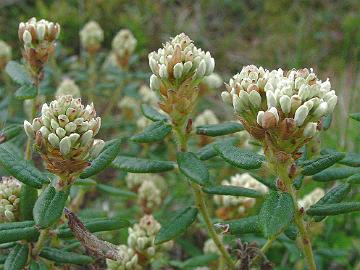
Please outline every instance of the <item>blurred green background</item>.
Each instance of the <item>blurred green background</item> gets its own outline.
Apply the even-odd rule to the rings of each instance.
[[[17,40],[17,29],[19,21],[25,21],[33,16],[44,18],[59,22],[63,28],[60,38],[63,48],[62,53],[67,56],[78,53],[80,49],[78,32],[88,20],[96,20],[105,31],[104,48],[110,49],[112,39],[119,29],[128,28],[133,32],[138,41],[137,53],[141,56],[142,69],[147,71],[147,53],[160,47],[161,43],[181,32],[187,33],[199,46],[211,52],[216,61],[216,72],[223,77],[225,82],[244,65],[249,64],[261,65],[269,69],[281,67],[285,69],[308,67],[313,67],[321,80],[325,80],[328,76],[339,97],[339,101],[332,125],[333,132],[327,132],[325,139],[327,146],[356,151],[360,150],[359,125],[348,119],[349,112],[360,111],[358,103],[360,96],[360,75],[359,71],[360,57],[360,1],[356,0],[332,1],[328,0],[304,1],[276,0],[262,1],[258,0],[248,1],[225,0],[173,1],[86,0],[39,1],[0,0],[0,38],[11,44],[15,58],[20,57],[20,50],[16,49],[19,44]]]

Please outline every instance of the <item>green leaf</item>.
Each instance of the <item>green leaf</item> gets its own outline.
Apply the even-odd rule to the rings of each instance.
[[[49,179],[48,179],[36,168],[28,162],[24,160],[19,159],[18,157],[13,155],[9,148],[7,148],[7,144],[0,144],[0,164],[13,176],[23,183],[31,186],[37,188],[41,188],[44,183],[49,183]]]
[[[16,222],[0,224],[0,244],[12,242],[20,240],[35,240],[38,236],[39,234],[38,230],[33,226],[35,225],[34,221],[23,221],[21,222]]]
[[[309,210],[306,211],[307,214],[311,216],[319,216],[324,215],[322,216],[336,215],[343,214],[356,211],[360,211],[360,202],[340,202],[342,203],[337,203],[327,204],[316,206],[311,206]]]
[[[347,182],[351,184],[360,184],[360,173],[353,175],[348,178]]]
[[[2,130],[0,132],[0,143],[3,143],[10,140],[18,135],[22,132],[23,128],[21,125],[13,124],[11,124],[7,126]]]
[[[225,161],[234,166],[240,168],[249,170],[252,169],[257,169],[261,167],[264,160],[265,160],[264,156],[258,154],[250,151],[244,150],[242,150],[234,146],[223,144],[221,145],[215,145],[214,148]]]
[[[97,189],[109,195],[126,198],[136,198],[137,196],[137,194],[133,192],[125,190],[108,185],[102,184],[98,184],[97,187]]]
[[[100,172],[110,165],[111,163],[116,157],[119,153],[121,149],[120,146],[123,140],[122,138],[118,139],[115,139],[108,142],[106,144],[104,148],[101,152],[91,163],[90,167],[86,168],[82,174],[80,176],[81,179],[87,178]]]
[[[315,207],[328,204],[336,203],[340,202],[345,199],[347,195],[351,190],[351,185],[347,183],[343,184],[340,184],[334,187],[325,194],[317,203],[312,206]],[[317,222],[319,222],[325,218],[324,216],[318,216],[313,219]]]
[[[164,139],[171,131],[173,127],[169,124],[163,121],[158,121],[145,128],[143,132],[135,135],[131,137],[131,140],[138,143],[150,143],[160,141]]]
[[[294,224],[290,224],[288,227],[288,228],[285,229],[284,234],[290,239],[295,241],[297,237],[299,232],[297,228]]]
[[[322,182],[326,182],[344,179],[347,178],[352,175],[358,173],[360,173],[360,169],[358,168],[341,167],[338,167],[334,168],[329,168],[323,171],[312,176],[312,179],[315,181]]]
[[[34,219],[37,225],[41,228],[46,228],[58,221],[62,214],[69,194],[69,189],[57,191],[54,186],[48,186],[40,195],[33,209],[33,213]]]
[[[163,114],[159,112],[154,108],[153,107],[146,104],[142,104],[141,106],[141,110],[144,116],[153,121],[166,121],[167,119],[167,117]]]
[[[32,99],[36,97],[37,95],[37,89],[35,86],[31,85],[25,85],[27,84],[23,85],[19,88],[17,89],[15,93],[15,97],[20,100]]]
[[[23,185],[21,186],[20,199],[20,215],[22,220],[31,220],[33,219],[32,210],[34,206],[37,199],[37,195],[38,195],[37,189],[27,185]]]
[[[269,189],[274,190],[276,191],[277,189],[275,182],[273,179],[264,179],[256,174],[252,173],[249,173],[252,177],[269,188]]]
[[[79,186],[87,187],[96,186],[97,184],[98,183],[94,180],[90,178],[86,178],[84,179],[77,179],[74,184],[74,185]]]
[[[29,249],[28,244],[17,244],[11,251],[7,257],[7,258],[4,265],[4,270],[21,270],[25,267],[28,257]]]
[[[260,198],[264,196],[264,194],[256,190],[246,188],[237,186],[227,185],[220,185],[216,186],[204,187],[203,190],[205,193],[214,194],[224,195],[239,196],[254,198]]]
[[[360,167],[360,153],[350,152],[344,152],[345,156],[345,157],[337,163],[352,167]],[[321,154],[327,154],[336,153],[337,151],[333,149],[329,148],[326,148],[321,150]]]
[[[226,221],[225,223],[221,224],[214,225],[217,227],[221,226],[219,227],[225,228],[223,227],[228,227],[228,232],[233,235],[241,235],[249,233],[260,233],[261,231],[261,227],[259,221],[259,217],[257,216],[250,216],[248,217],[242,218],[238,220],[234,220]]]
[[[29,270],[48,270],[48,268],[45,263],[41,260],[37,261],[32,260],[30,263],[30,265]]]
[[[214,148],[215,145],[219,145],[223,144],[234,145],[237,141],[238,143],[238,138],[227,138],[225,139],[219,140],[208,144],[199,150],[196,154],[200,159],[201,160],[207,160],[214,157],[218,155],[217,151]]]
[[[293,184],[293,185],[297,191],[298,190],[301,188],[304,178],[304,175],[299,175],[294,179]]]
[[[53,261],[57,263],[63,263],[79,265],[87,265],[93,263],[93,258],[89,256],[83,255],[73,252],[69,252],[59,249],[52,248],[48,247],[44,247],[46,248],[43,248],[40,254],[40,256],[51,261]]]
[[[11,61],[7,63],[5,70],[8,75],[17,83],[21,85],[27,84],[31,84],[31,79],[28,74],[24,66],[14,61]]]
[[[214,253],[208,253],[210,254],[205,254],[193,257],[181,263],[181,269],[185,269],[189,268],[193,269],[194,268],[203,266],[207,266],[212,262],[218,260],[219,255]]]
[[[196,133],[199,135],[204,135],[213,137],[226,135],[238,132],[244,130],[244,128],[242,124],[235,122],[225,122],[225,123],[209,125],[196,126]]]
[[[348,115],[351,116],[349,117],[357,121],[360,121],[360,113],[352,113]]]
[[[130,157],[126,156],[118,156],[112,163],[114,167],[120,170],[128,172],[137,173],[153,173],[169,171],[174,169],[175,168],[175,164],[173,162],[167,161],[151,160],[147,159]]]
[[[91,232],[92,233],[106,231],[111,231],[129,227],[131,224],[129,221],[121,218],[95,218],[91,219],[83,220],[83,223],[87,230]],[[68,226],[64,224],[56,231],[58,237],[62,238],[66,238],[73,237],[73,234],[71,230]]]
[[[206,166],[198,159],[194,153],[188,152],[178,152],[176,155],[177,160],[180,172],[182,173],[186,176],[192,181],[200,185],[205,186],[209,184],[209,172]]]
[[[184,233],[190,225],[194,222],[196,218],[198,213],[198,209],[193,207],[189,207],[185,209],[178,215],[168,223],[164,224],[162,224],[162,226],[155,240],[155,244],[160,244],[168,241],[171,240]]]
[[[344,158],[345,155],[342,153],[333,153],[331,154],[327,154],[311,160],[306,160],[306,161],[302,163],[302,174],[306,176],[313,175],[320,172],[333,165],[337,162]]]
[[[259,217],[259,221],[261,225],[265,237],[271,237],[277,235],[288,226],[291,222],[293,218],[294,214],[294,204],[291,196],[289,193],[281,192],[271,192],[264,202],[260,211]]]

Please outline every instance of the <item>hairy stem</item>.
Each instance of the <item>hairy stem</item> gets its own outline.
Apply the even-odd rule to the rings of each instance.
[[[235,264],[231,258],[225,247],[220,239],[217,234],[211,220],[210,215],[206,206],[204,195],[202,191],[200,186],[192,182],[191,181],[191,186],[193,190],[196,205],[198,208],[204,220],[209,234],[212,239],[217,247],[229,269],[235,270],[236,268]],[[178,145],[179,151],[187,151],[188,138],[188,134],[186,134],[186,131],[183,131],[182,127],[174,127],[175,131],[178,141]]]
[[[37,242],[35,244],[34,248],[32,250],[32,254],[34,257],[38,256],[42,249],[48,236],[49,230],[47,229],[45,229],[40,231],[40,235]]]

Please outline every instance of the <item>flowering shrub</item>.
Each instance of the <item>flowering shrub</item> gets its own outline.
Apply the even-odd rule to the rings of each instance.
[[[5,175],[0,180],[0,261],[6,270],[25,269],[146,269],[272,269],[280,265],[283,269],[331,269],[327,260],[334,252],[326,246],[328,239],[319,242],[319,237],[332,232],[324,225],[336,215],[354,217],[360,209],[355,186],[360,183],[360,154],[343,152],[320,145],[320,133],[330,128],[331,116],[338,101],[329,79],[323,80],[312,69],[270,70],[252,65],[244,67],[223,86],[221,76],[214,73],[215,61],[211,54],[198,47],[186,34],[182,33],[170,39],[159,49],[147,55],[150,73],[140,71],[137,65],[137,39],[130,30],[121,29],[113,39],[110,53],[103,50],[104,31],[96,21],[87,22],[80,32],[82,51],[80,56],[67,61],[67,71],[61,74],[55,53],[60,33],[60,24],[33,18],[19,25],[18,34],[22,45],[23,63],[11,60],[11,47],[0,41],[0,72],[14,83],[6,83],[6,98],[0,109],[7,112],[5,119],[0,118],[0,172]],[[222,99],[234,112],[234,118],[225,120],[224,107],[209,105],[209,97],[216,100]],[[360,116],[355,113],[350,116],[359,122]],[[52,77],[60,72],[61,79]],[[359,250],[353,250],[352,254],[359,255]]]

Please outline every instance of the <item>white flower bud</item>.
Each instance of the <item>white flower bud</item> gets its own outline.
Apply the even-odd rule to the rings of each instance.
[[[205,76],[206,70],[206,64],[205,60],[201,60],[195,74],[195,79],[203,78]]]
[[[61,140],[59,144],[59,148],[61,153],[64,155],[66,155],[70,153],[71,147],[71,141],[70,137],[67,136],[62,139]]]
[[[159,74],[160,78],[165,79],[168,77],[167,68],[163,63],[160,67],[159,72]]]
[[[224,103],[229,104],[231,104],[232,106],[233,102],[232,97],[230,93],[226,91],[224,91],[221,93],[221,97]]]
[[[82,145],[87,145],[91,140],[93,136],[93,131],[91,130],[86,131],[82,136],[81,135],[80,141]]]
[[[301,126],[304,122],[306,118],[308,115],[309,111],[307,107],[308,106],[302,105],[295,111],[294,121],[295,120],[297,126]]]
[[[46,126],[42,126],[39,131],[40,131],[40,132],[42,136],[42,137],[47,138],[50,133],[50,132]]]
[[[206,61],[206,71],[205,75],[208,76],[213,73],[215,65],[215,61],[214,58],[208,58]]]
[[[327,114],[328,110],[328,104],[325,102],[321,102],[315,110],[313,114],[315,117],[320,118]]]
[[[150,78],[150,88],[154,91],[156,91],[160,89],[160,81],[156,75],[152,74]]]
[[[249,95],[249,99],[251,104],[256,108],[259,108],[261,104],[261,97],[259,93],[255,90],[252,90]]]
[[[276,118],[276,122],[279,122],[279,117],[277,109],[275,107],[271,107],[268,111],[272,113],[275,117]]]
[[[42,41],[44,39],[46,30],[45,25],[46,24],[40,23],[38,25],[37,23],[36,32],[38,40]]]
[[[174,77],[177,79],[181,78],[183,70],[183,64],[181,63],[177,63],[174,67],[173,69]]]
[[[267,102],[267,106],[268,108],[275,107],[276,107],[277,104],[275,96],[273,92],[271,91],[267,91],[266,94]]]
[[[333,96],[327,101],[328,107],[328,113],[332,113],[333,112],[335,107],[337,103],[337,96],[335,95]]]
[[[51,125],[52,129],[56,130],[59,126],[58,122],[56,120],[52,119],[51,120]]]
[[[298,109],[301,104],[301,98],[297,95],[293,95],[291,98],[291,111],[293,112],[297,111],[295,110]]]
[[[264,111],[259,111],[257,115],[257,121],[258,125],[262,126],[263,117],[264,115]]]
[[[285,95],[283,96],[281,96],[279,100],[280,106],[282,111],[286,114],[290,113],[291,109],[291,100],[289,96]]]
[[[233,95],[232,98],[233,107],[236,112],[240,113],[245,109],[243,105],[239,96],[235,95]]]
[[[31,44],[32,40],[32,38],[31,33],[27,30],[25,30],[23,34],[23,38],[22,36],[24,44],[28,45]]]
[[[95,140],[94,141],[94,142],[90,152],[90,154],[92,158],[96,158],[100,153],[103,149],[105,145],[105,142],[103,140],[97,139]]]
[[[308,85],[304,84],[300,87],[298,94],[302,100],[306,100],[309,96],[310,94],[310,90]]]
[[[185,62],[183,69],[183,73],[185,74],[189,72],[191,70],[192,66],[193,65],[191,61],[186,61],[188,62]]]
[[[158,74],[159,68],[155,60],[151,55],[150,53],[149,56],[149,65],[151,70],[154,74],[152,75],[157,74]]]
[[[69,135],[69,136],[72,146],[76,146],[75,145],[79,139],[80,137],[80,135],[76,133],[73,133]]]
[[[307,123],[304,129],[303,134],[306,138],[309,138],[314,136],[316,132],[317,127],[317,123],[313,122],[308,122],[310,123]]]
[[[241,105],[245,110],[249,105],[250,101],[249,99],[249,95],[246,91],[242,90],[240,90],[239,96],[241,104]]]
[[[31,124],[31,123],[26,120],[24,120],[24,128],[25,132],[29,138],[34,138],[35,136],[35,132]]]
[[[66,134],[66,132],[63,128],[59,127],[56,129],[56,134],[61,140]]]
[[[50,133],[48,136],[48,140],[51,145],[56,148],[57,147],[59,146],[59,141],[60,143],[59,137],[57,137],[54,133]]]

